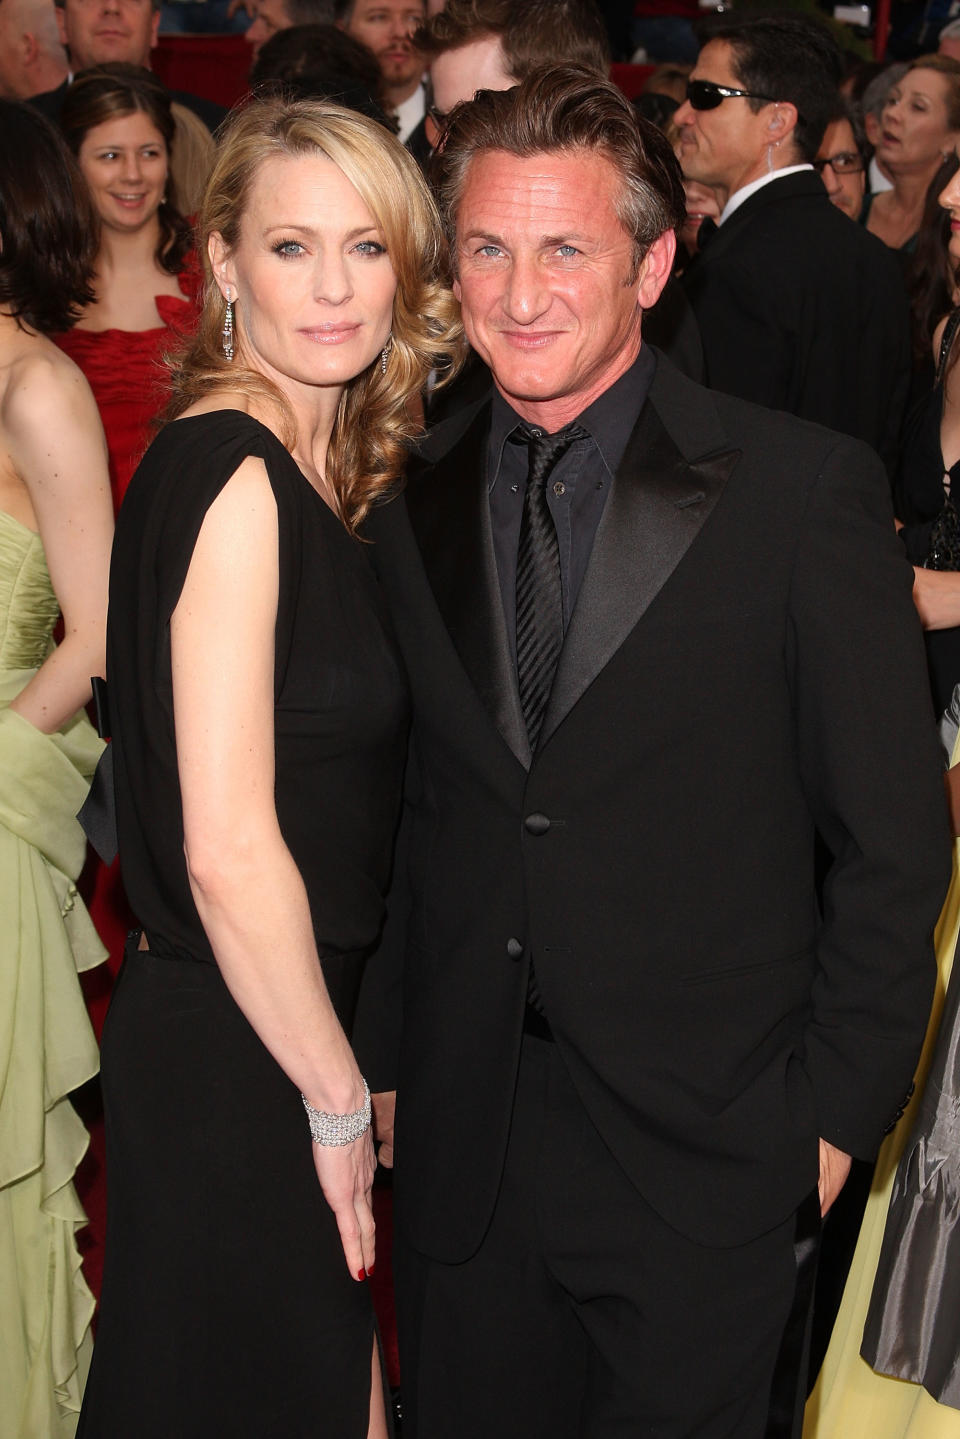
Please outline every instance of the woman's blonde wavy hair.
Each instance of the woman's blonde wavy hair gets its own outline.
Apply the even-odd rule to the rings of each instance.
[[[445,282],[446,250],[434,202],[414,160],[392,135],[367,117],[326,102],[268,97],[252,101],[227,120],[196,223],[205,277],[203,310],[196,333],[171,360],[172,396],[166,418],[175,418],[196,401],[217,392],[237,392],[270,404],[278,411],[280,440],[292,451],[297,439],[293,411],[277,386],[245,361],[241,327],[236,328],[234,361],[226,360],[220,343],[226,305],[212,272],[207,251],[210,236],[219,232],[228,251],[235,249],[252,184],[260,166],[271,157],[321,153],[334,163],[355,187],[380,228],[397,281],[390,350],[385,375],[378,360],[344,387],[327,456],[326,477],[345,525],[354,533],[371,506],[394,489],[402,476],[409,441],[420,429],[410,410],[431,369],[452,374],[462,357],[464,343],[457,304]]]

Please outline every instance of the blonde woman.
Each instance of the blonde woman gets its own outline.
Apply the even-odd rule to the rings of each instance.
[[[112,575],[108,653],[121,863],[143,937],[131,941],[103,1036],[110,1214],[100,1331],[80,1434],[154,1439],[384,1436],[386,1425],[366,1275],[375,1263],[369,1094],[349,1044],[351,1016],[365,954],[377,937],[399,799],[407,720],[404,681],[357,524],[400,480],[412,395],[460,338],[451,295],[440,283],[440,235],[432,203],[411,157],[375,123],[331,104],[255,101],[230,123],[199,216],[208,277],[201,327],[174,375],[173,415],[135,475],[121,514]]]

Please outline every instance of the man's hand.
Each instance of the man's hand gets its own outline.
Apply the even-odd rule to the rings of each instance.
[[[393,1168],[393,1146],[396,1091],[373,1093],[371,1099],[373,1114],[374,1135],[379,1147],[377,1154],[378,1163],[385,1168]]]
[[[820,1168],[818,1186],[822,1218],[826,1215],[838,1196],[849,1174],[852,1161],[851,1156],[821,1138],[819,1142]]]

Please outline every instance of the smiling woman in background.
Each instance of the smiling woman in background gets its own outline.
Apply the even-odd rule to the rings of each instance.
[[[175,129],[168,95],[147,70],[117,63],[85,72],[68,88],[59,123],[86,179],[100,222],[100,241],[96,264],[95,296],[74,328],[56,340],[85,373],[96,398],[107,437],[115,508],[119,507],[130,479],[149,441],[151,424],[168,398],[168,382],[162,355],[196,324],[198,281],[190,227],[179,212],[169,172]]]
[[[863,217],[866,227],[887,245],[896,249],[911,249],[921,224],[927,190],[943,160],[951,154],[960,135],[960,62],[941,55],[927,55],[914,60],[900,82],[892,87],[882,112],[880,137],[875,156],[884,164],[893,181],[893,189],[868,198]]]

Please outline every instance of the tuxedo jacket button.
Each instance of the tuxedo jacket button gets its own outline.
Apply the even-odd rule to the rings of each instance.
[[[507,940],[506,949],[508,957],[513,960],[519,960],[522,956],[524,952],[524,947],[521,941],[513,937]]]
[[[545,815],[535,811],[524,818],[524,827],[530,835],[539,837],[545,834],[551,828],[551,820]]]

